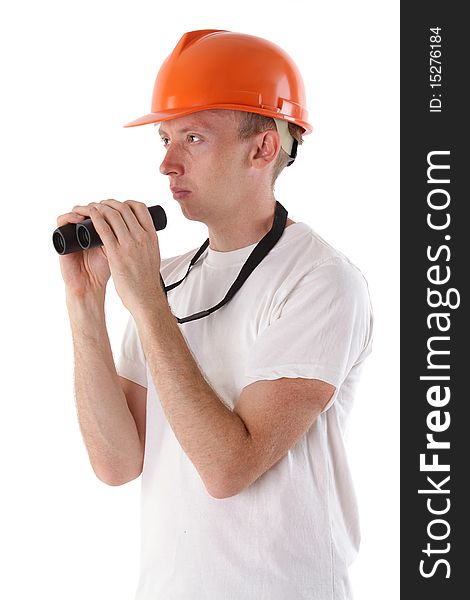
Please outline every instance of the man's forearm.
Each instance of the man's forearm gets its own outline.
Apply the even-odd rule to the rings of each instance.
[[[128,407],[125,395],[120,385],[113,358],[106,326],[104,310],[104,299],[68,297],[67,303],[72,333],[74,353],[74,372],[75,394],[78,417],[81,431],[93,469],[99,479],[111,485],[119,485],[136,477],[141,473],[143,453],[135,421]]]
[[[250,436],[242,419],[227,406],[223,402],[205,379],[192,355],[163,294],[161,301],[140,309],[133,315],[139,331],[139,335],[161,404],[170,425],[183,449],[198,471],[209,493],[216,495],[222,495],[233,466],[239,463],[240,457],[249,444]]]

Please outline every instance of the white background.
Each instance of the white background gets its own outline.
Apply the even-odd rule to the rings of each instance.
[[[313,133],[306,137],[295,164],[280,175],[275,196],[288,210],[291,218],[308,224],[355,263],[367,278],[375,312],[375,344],[364,370],[351,423],[349,449],[362,520],[362,548],[351,570],[356,600],[397,600],[399,577],[398,531],[399,519],[399,404],[398,305],[399,229],[398,73],[399,3],[366,1],[212,2],[88,1],[18,1],[0,13],[1,99],[1,191],[2,329],[0,449],[2,480],[0,523],[1,564],[0,597],[10,600],[44,598],[51,600],[132,600],[138,577],[140,479],[121,487],[106,487],[93,474],[77,423],[73,391],[73,359],[71,338],[59,263],[50,239],[58,216],[74,206],[108,198],[131,199],[165,206],[170,225],[158,235],[163,258],[198,247],[208,235],[204,224],[186,221],[157,168],[163,155],[152,126],[124,129],[121,125],[148,112],[156,71],[185,31],[210,28],[244,32],[273,40],[291,55],[303,75]],[[110,281],[107,299],[107,322],[116,359],[127,314]]]

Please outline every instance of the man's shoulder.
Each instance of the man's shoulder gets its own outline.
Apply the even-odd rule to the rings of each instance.
[[[298,226],[296,231],[283,247],[284,253],[283,258],[290,271],[302,276],[317,277],[321,276],[337,278],[341,278],[349,274],[362,274],[358,267],[343,253],[323,238],[307,224],[302,222],[298,222],[293,225]]]
[[[329,297],[348,296],[352,299],[354,296],[363,298],[363,300],[369,302],[369,294],[368,283],[362,271],[342,252],[329,243],[308,225],[300,222],[298,229],[303,235],[292,236],[292,243],[286,244],[284,259],[282,268],[285,272],[281,286],[280,295],[286,297],[293,293],[311,295],[324,294]]]

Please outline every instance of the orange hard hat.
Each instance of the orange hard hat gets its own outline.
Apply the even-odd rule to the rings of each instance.
[[[304,129],[304,134],[311,134],[312,128],[308,121],[303,80],[297,67],[288,54],[277,45],[260,37],[223,30],[208,29],[188,32],[183,35],[173,51],[166,59],[159,70],[154,87],[150,113],[125,125],[129,127],[160,122],[209,109],[229,109],[256,113],[284,121],[295,123]]]

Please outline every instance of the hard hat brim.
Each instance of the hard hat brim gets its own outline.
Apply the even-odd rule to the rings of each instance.
[[[139,118],[124,125],[124,127],[131,127],[154,123],[157,123],[181,117],[197,112],[213,109],[219,109],[236,110],[246,112],[252,112],[269,117],[280,119],[295,123],[305,129],[303,135],[309,135],[313,130],[311,125],[305,121],[300,121],[289,116],[278,113],[274,113],[269,109],[255,108],[252,106],[242,106],[238,104],[212,104],[201,107],[190,107],[186,109],[169,109],[164,111],[153,113],[149,113]]]

